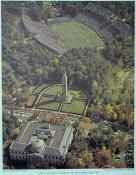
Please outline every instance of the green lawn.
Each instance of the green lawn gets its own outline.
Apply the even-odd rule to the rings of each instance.
[[[40,86],[34,89],[33,88],[33,93],[39,93],[43,90],[49,86],[46,84],[44,84]]]
[[[76,114],[83,115],[84,110],[86,106],[88,99],[84,91],[77,89],[73,88],[69,90],[69,93],[74,95],[73,98],[72,103],[70,104],[65,102],[62,107],[61,112],[65,112],[72,113]],[[58,111],[61,104],[61,103],[55,101],[55,98],[60,91],[61,93],[62,87],[61,85],[56,85],[58,86],[50,86],[49,89],[46,90],[40,99],[36,107],[37,108],[48,110]],[[32,104],[32,102],[30,102],[36,100],[34,99],[30,99],[29,103]],[[40,85],[39,89],[43,88],[44,86],[45,85],[41,86]]]
[[[73,20],[68,22],[63,22],[55,24],[53,24],[49,26],[49,30],[51,34],[55,33],[57,34],[64,45],[64,46],[66,49],[83,47],[89,47],[93,48],[96,47],[101,48],[99,47],[104,47],[104,44],[102,40],[95,31],[94,31],[88,27],[81,23]]]
[[[74,99],[71,104],[64,104],[61,110],[63,112],[75,113],[83,115],[84,110],[86,105],[86,102],[84,101]]]
[[[76,90],[72,89],[73,90],[69,90],[69,93],[74,95],[74,98],[79,98],[84,99],[82,98],[86,99],[87,98],[85,93],[84,92],[80,90]]]
[[[55,101],[53,97],[44,97],[46,96],[42,97],[37,105],[37,108],[48,109],[46,110],[50,109],[48,110],[53,110],[58,111],[60,104],[61,103],[55,102]]]
[[[45,92],[44,94],[52,95],[56,96],[60,91],[61,93],[62,87],[58,85],[59,86],[55,86],[50,88],[46,91]]]

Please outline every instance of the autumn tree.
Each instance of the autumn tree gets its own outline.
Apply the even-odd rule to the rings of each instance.
[[[90,118],[84,117],[81,122],[80,122],[78,127],[77,130],[80,134],[82,138],[86,138],[89,132],[89,131],[91,124]]]

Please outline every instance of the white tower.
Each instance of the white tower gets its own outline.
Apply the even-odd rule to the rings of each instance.
[[[62,92],[64,96],[65,99],[69,98],[68,97],[67,83],[67,77],[66,70],[63,77],[63,83]]]
[[[67,81],[67,77],[66,70],[64,74],[63,73],[62,84],[62,91],[59,93],[58,94],[56,97],[56,101],[58,102],[62,102],[71,103],[71,102],[73,98],[73,94],[71,94],[68,92],[68,88],[67,85],[68,87],[67,83],[68,85]]]

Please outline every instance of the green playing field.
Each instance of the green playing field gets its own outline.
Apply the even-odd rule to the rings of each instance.
[[[97,33],[88,27],[81,23],[74,20],[70,21],[64,22],[62,22],[50,25],[49,28],[50,33],[56,33],[56,34],[60,39],[64,45],[64,47],[68,49],[72,48],[89,47],[93,48],[95,47],[100,48],[104,47],[104,45],[103,40],[99,37]]]

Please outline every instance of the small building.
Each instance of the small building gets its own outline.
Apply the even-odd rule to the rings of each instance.
[[[64,164],[65,158],[67,154],[68,150],[73,138],[73,129],[71,126],[67,127],[55,125],[44,123],[45,124],[36,121],[32,121],[30,122],[26,122],[18,136],[16,140],[13,140],[13,141],[10,147],[10,158],[13,160],[27,161],[28,165],[33,165],[45,163],[52,165],[59,165]]]

